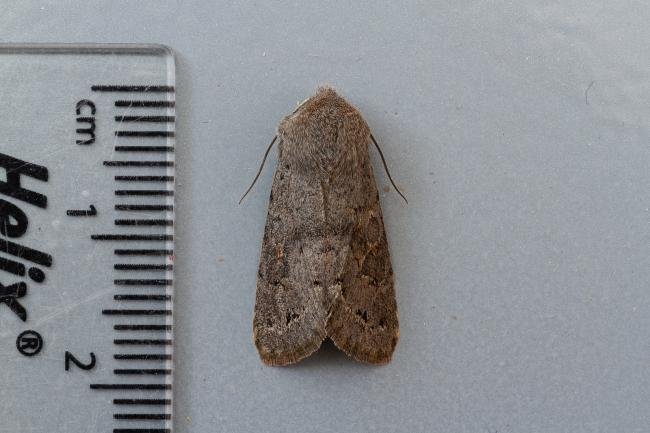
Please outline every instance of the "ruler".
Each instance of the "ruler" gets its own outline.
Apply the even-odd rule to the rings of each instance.
[[[167,433],[172,431],[174,208],[175,82],[174,57],[167,47],[144,45],[0,45],[0,384],[2,429],[14,432],[64,432]]]

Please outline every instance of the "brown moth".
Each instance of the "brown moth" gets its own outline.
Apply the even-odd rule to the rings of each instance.
[[[253,325],[253,338],[262,361],[268,365],[285,365],[297,362],[315,352],[328,336],[340,350],[357,360],[373,364],[383,364],[389,362],[398,340],[399,333],[393,274],[377,189],[368,153],[368,145],[371,140],[377,145],[359,111],[330,88],[319,88],[315,94],[279,123],[277,135],[267,150],[267,155],[275,140],[279,139],[279,157],[271,191],[259,267]]]

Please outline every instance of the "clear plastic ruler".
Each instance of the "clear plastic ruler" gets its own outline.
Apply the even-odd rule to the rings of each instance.
[[[175,102],[175,75],[173,54],[166,47],[137,45],[0,45],[0,430],[10,432],[64,432],[163,433],[172,431],[173,265]]]

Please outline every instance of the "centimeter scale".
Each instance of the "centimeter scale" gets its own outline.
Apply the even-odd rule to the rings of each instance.
[[[172,432],[173,265],[175,105],[174,60],[170,50],[161,46],[127,45],[0,45],[0,369],[1,417],[3,430],[15,432],[61,432],[168,433]]]

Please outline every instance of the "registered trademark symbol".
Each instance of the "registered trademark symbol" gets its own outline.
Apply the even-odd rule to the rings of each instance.
[[[16,342],[16,346],[19,352],[25,356],[31,357],[37,354],[41,351],[43,344],[43,340],[40,334],[35,331],[31,330],[27,330],[18,335]]]

